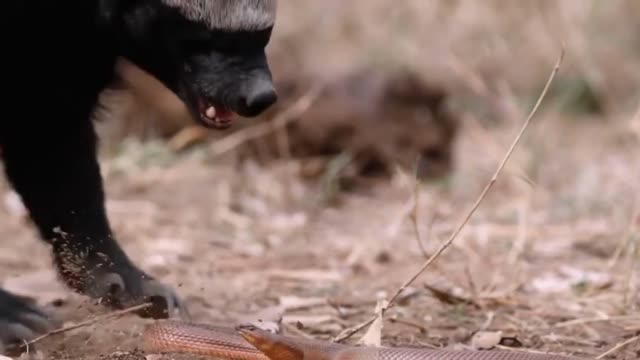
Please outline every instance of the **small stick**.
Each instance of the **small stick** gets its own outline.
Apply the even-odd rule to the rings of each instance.
[[[98,322],[111,319],[120,317],[127,314],[143,309],[152,305],[151,303],[145,303],[121,310],[103,315],[80,323],[57,329],[47,332],[47,333],[35,338],[32,340],[24,343],[21,347],[27,347],[41,341],[46,338],[54,335],[66,332],[91,325]]]
[[[618,263],[619,259],[631,240],[632,233],[635,226],[636,226],[636,222],[640,221],[640,196],[636,196],[632,209],[631,213],[631,217],[630,221],[620,242],[616,250],[611,258],[608,263],[610,269],[614,267]],[[633,129],[633,124],[637,122],[638,128],[638,134],[640,137],[640,104],[637,109],[630,122],[632,125],[632,131]]]
[[[438,250],[435,254],[428,259],[416,273],[399,288],[389,301],[389,303],[393,303],[400,294],[403,291],[415,281],[434,260],[450,246],[470,219],[495,183],[499,175],[514,151],[521,138],[531,122],[556,75],[564,58],[565,50],[563,47],[559,58],[536,104],[524,124],[522,128],[514,140],[507,153],[491,179],[482,192],[470,210],[461,223],[450,237]]]
[[[613,255],[609,261],[608,265],[610,269],[616,266],[618,262],[624,251],[628,246],[632,236],[633,236],[633,231],[640,216],[640,196],[636,196],[631,213],[631,216],[627,227]]]
[[[428,253],[422,241],[419,229],[418,218],[419,197],[420,189],[420,183],[418,173],[420,158],[420,156],[417,157],[416,163],[414,183],[414,196],[412,209],[409,214],[409,217],[413,226],[414,234],[420,250],[425,258],[428,259]]]
[[[636,282],[636,265],[638,257],[637,251],[638,247],[638,239],[634,235],[630,238],[629,265],[626,276],[626,281],[627,285],[625,291],[623,303],[624,308],[631,310],[635,308],[634,300],[637,287]]]
[[[517,236],[512,248],[507,258],[507,264],[511,267],[516,266],[518,261],[524,252],[527,245],[529,225],[529,215],[531,208],[532,197],[531,193],[526,193],[526,198],[521,206],[519,207],[518,226]]]
[[[607,356],[617,351],[623,347],[628,345],[636,341],[640,340],[640,335],[633,337],[617,344],[613,347],[605,352],[596,357],[596,360],[602,359]]]
[[[475,282],[470,268],[468,264],[466,264],[464,268],[466,277],[468,284],[472,302],[478,304],[481,308],[482,306],[478,300],[479,300],[479,292]]]
[[[565,47],[563,45],[558,59],[545,86],[540,95],[536,103],[526,120],[520,131],[514,140],[494,174],[481,193],[478,198],[460,224],[445,243],[421,266],[417,272],[413,275],[404,283],[400,287],[390,299],[386,305],[379,310],[383,314],[392,306],[400,294],[418,278],[454,241],[475,212],[486,196],[488,192],[493,186],[515,149],[538,110],[550,86],[559,70],[565,55]],[[332,341],[339,342],[345,340],[375,321],[377,314],[370,319],[352,329],[348,329],[344,331]]]

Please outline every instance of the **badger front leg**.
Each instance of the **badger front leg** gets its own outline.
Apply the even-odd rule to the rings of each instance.
[[[180,306],[180,302],[174,293],[135,266],[115,240],[106,215],[102,180],[96,155],[96,137],[92,122],[87,119],[80,120],[77,115],[68,117],[59,117],[57,121],[51,121],[38,130],[33,130],[23,122],[18,121],[3,128],[3,156],[7,175],[11,183],[22,199],[43,239],[51,244],[57,270],[64,282],[73,289],[94,298],[99,298],[104,304],[117,308],[121,308],[151,301],[155,305],[143,310],[138,314],[147,317],[162,318],[170,316],[175,306]]]

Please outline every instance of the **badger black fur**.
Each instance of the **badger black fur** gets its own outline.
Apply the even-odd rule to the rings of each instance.
[[[196,120],[204,126],[215,128],[227,128],[234,113],[247,117],[257,116],[277,100],[265,54],[275,20],[276,0],[8,0],[3,6],[0,23],[3,54],[2,79],[6,93],[1,96],[0,146],[4,168],[11,184],[21,197],[42,238],[52,246],[54,262],[62,280],[73,289],[115,307],[128,306],[151,300],[158,306],[140,313],[144,316],[166,317],[180,301],[174,291],[147,275],[130,260],[115,240],[105,211],[102,181],[96,156],[97,140],[92,121],[100,94],[114,79],[113,67],[117,57],[124,57],[154,76],[183,100]],[[3,345],[29,338],[46,329],[51,324],[45,314],[20,298],[0,289],[0,354]]]

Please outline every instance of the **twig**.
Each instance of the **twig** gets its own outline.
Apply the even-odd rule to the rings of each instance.
[[[467,281],[469,287],[469,291],[471,295],[471,298],[472,302],[477,304],[482,307],[482,305],[480,305],[479,298],[479,292],[470,269],[469,264],[466,264],[464,268]]]
[[[608,265],[610,269],[616,266],[626,249],[628,249],[629,265],[626,276],[626,281],[627,285],[625,291],[623,299],[623,307],[627,309],[633,309],[633,297],[636,290],[635,272],[637,257],[638,240],[636,238],[636,226],[637,221],[640,221],[640,196],[636,196],[631,214],[631,218],[616,250],[609,261]]]
[[[623,303],[624,308],[633,311],[635,307],[634,305],[635,295],[637,287],[636,283],[636,265],[638,257],[637,250],[638,252],[638,240],[636,236],[632,235],[630,239],[629,264],[627,272],[625,276],[627,285],[625,291]]]
[[[520,215],[518,218],[518,234],[511,250],[508,256],[507,260],[508,266],[515,266],[525,250],[527,244],[529,224],[529,219],[528,221],[532,199],[532,195],[529,191],[525,196],[526,197],[523,203],[519,208]]]
[[[277,116],[270,122],[261,123],[257,125],[246,128],[221,139],[213,144],[210,149],[215,156],[220,155],[230,151],[251,140],[262,137],[270,133],[283,127],[289,123],[295,120],[309,109],[318,97],[325,85],[321,83],[311,88],[306,94],[301,97],[290,107]]]
[[[631,240],[632,234],[637,222],[640,217],[640,194],[635,199],[631,213],[631,216],[627,227],[624,234],[621,239],[619,244],[616,249],[616,250],[609,261],[608,265],[610,269],[614,267],[618,262],[624,251],[628,246]]]
[[[44,339],[54,335],[66,332],[91,325],[98,322],[111,319],[120,317],[127,314],[143,309],[152,305],[151,303],[145,303],[128,308],[103,315],[80,323],[57,329],[48,332],[25,343],[20,346],[23,347],[27,347],[43,340]]]
[[[605,352],[596,357],[596,360],[602,359],[607,356],[617,351],[623,347],[628,345],[636,341],[640,340],[640,335],[633,337],[617,344],[613,347]]]
[[[418,271],[402,284],[388,302],[386,307],[382,307],[379,311],[383,314],[392,306],[400,294],[409,286],[452,244],[486,196],[488,192],[493,186],[515,149],[538,110],[550,86],[559,70],[565,55],[565,47],[563,45],[558,59],[549,78],[536,103],[526,120],[520,131],[514,140],[494,174],[469,211],[460,224],[445,243],[421,266]],[[373,322],[378,315],[377,314],[364,323],[341,333],[338,337],[334,338],[334,341],[339,342],[345,340]]]
[[[419,203],[420,183],[418,173],[420,158],[418,155],[416,162],[415,174],[414,181],[414,196],[413,205],[412,209],[409,214],[409,217],[413,226],[414,234],[420,250],[425,258],[429,257],[422,240],[420,235],[418,221],[418,211]]]

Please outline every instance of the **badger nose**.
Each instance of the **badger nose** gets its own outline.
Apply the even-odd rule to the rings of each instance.
[[[263,112],[277,101],[277,94],[271,82],[266,80],[260,80],[253,84],[244,101],[244,112],[243,116],[256,116]]]

